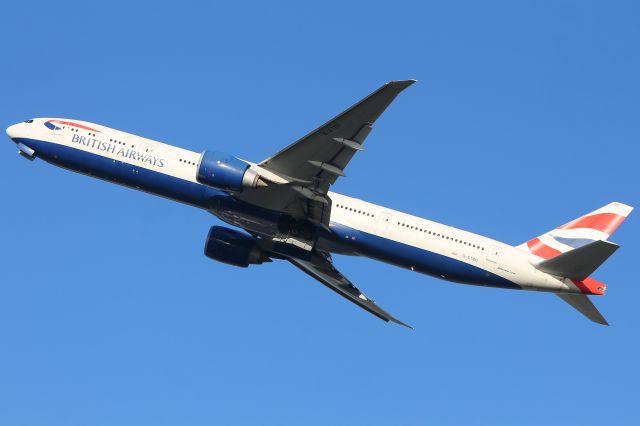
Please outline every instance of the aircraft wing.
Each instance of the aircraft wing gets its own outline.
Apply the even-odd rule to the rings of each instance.
[[[411,329],[412,327],[398,320],[376,305],[373,300],[368,298],[334,267],[329,255],[315,256],[311,261],[303,260],[291,257],[288,259],[291,263],[335,292],[381,319],[385,321],[391,321]]]
[[[331,206],[331,202],[327,194],[329,188],[340,176],[344,176],[344,170],[356,151],[362,150],[362,145],[372,128],[373,124],[400,92],[415,82],[415,80],[390,81],[362,100],[316,129],[275,154],[259,163],[258,166],[284,179],[287,183],[271,184],[264,188],[246,190],[237,195],[239,199],[268,209],[287,212],[297,219],[306,219],[328,226]]]
[[[362,149],[361,146],[371,130],[371,126],[400,92],[415,82],[415,80],[389,82],[362,100],[316,129],[272,156],[262,161],[259,165],[273,171],[299,180],[312,182],[310,186],[314,186],[322,192],[326,193],[329,186],[335,182],[338,177],[344,175],[343,171],[355,152]]]

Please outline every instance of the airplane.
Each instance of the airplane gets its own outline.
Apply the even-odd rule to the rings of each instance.
[[[212,226],[205,241],[204,254],[210,259],[241,267],[279,260],[287,261],[338,294],[381,319],[413,328],[389,314],[363,293],[334,266],[332,254],[363,256],[452,282],[482,286],[554,293],[593,322],[609,325],[587,296],[604,295],[607,286],[590,276],[619,246],[607,240],[634,208],[623,203],[613,202],[521,244],[514,246],[486,237],[330,191],[330,187],[340,178],[352,157],[360,151],[375,122],[400,92],[413,84],[415,80],[390,81],[343,112],[268,158],[256,163],[214,150],[192,151],[86,121],[61,118],[35,118],[7,127],[7,134],[16,145],[20,155],[29,160],[37,158],[69,170],[160,196],[205,210],[232,227]]]

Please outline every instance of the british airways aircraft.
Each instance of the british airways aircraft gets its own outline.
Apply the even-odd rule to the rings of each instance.
[[[587,295],[603,295],[607,287],[590,276],[619,246],[607,240],[633,209],[629,205],[614,202],[516,246],[329,191],[354,155],[360,151],[375,122],[397,95],[416,80],[391,81],[318,128],[270,157],[255,163],[213,150],[191,151],[85,121],[59,118],[37,118],[10,126],[6,132],[17,146],[20,155],[30,160],[38,158],[63,168],[161,196],[206,210],[235,228],[212,226],[206,239],[204,254],[212,259],[241,267],[279,259],[286,260],[332,290],[381,319],[407,326],[375,304],[334,267],[331,254],[364,256],[452,282],[509,289],[540,291],[554,293],[594,322],[608,325]]]

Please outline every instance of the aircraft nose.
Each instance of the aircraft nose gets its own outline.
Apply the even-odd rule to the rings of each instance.
[[[6,132],[9,138],[14,139],[17,137],[18,130],[18,126],[19,125],[15,124],[10,126],[6,129]]]

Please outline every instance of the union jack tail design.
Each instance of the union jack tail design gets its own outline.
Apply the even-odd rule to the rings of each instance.
[[[607,240],[616,229],[626,218],[634,208],[619,202],[613,202],[586,215],[576,219],[518,246],[521,250],[526,251],[542,259],[548,259],[598,240]]]
[[[625,204],[614,202],[576,219],[557,228],[519,245],[517,248],[537,256],[540,260],[538,269],[544,269],[550,262],[565,263],[565,268],[567,262],[577,262],[583,267],[591,262],[591,271],[595,270],[605,259],[619,247],[613,243],[605,247],[606,255],[595,256],[591,259],[567,259],[567,254],[550,261],[560,255],[590,244],[594,248],[593,243],[599,240],[606,241],[627,217],[633,208]],[[588,276],[573,276],[567,271],[566,275],[559,272],[554,274],[564,276],[567,284],[572,283],[582,294],[603,295],[607,289],[606,285]],[[595,321],[603,324],[607,323],[594,306],[586,299],[572,300],[579,296],[571,295],[562,295],[564,300]],[[587,246],[579,254],[584,257]],[[577,258],[581,256],[571,256]]]

